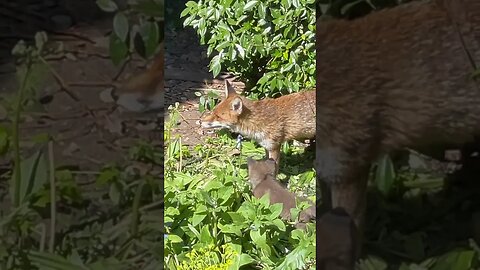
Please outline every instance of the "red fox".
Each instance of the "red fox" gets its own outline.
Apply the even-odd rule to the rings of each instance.
[[[118,88],[112,93],[112,95],[117,104],[120,105],[130,111],[139,112],[162,109],[165,101],[164,94],[164,54],[163,41],[159,46],[159,51],[153,60],[153,62],[149,68],[142,72],[134,75],[129,78]]]
[[[272,99],[269,98],[257,101],[253,101],[237,94],[229,82],[225,80],[225,86],[226,98],[219,103],[212,112],[201,119],[201,124],[203,128],[226,128],[234,132],[239,133],[244,136],[255,140],[266,149],[267,158],[275,160],[278,169],[280,157],[280,148],[282,143],[289,140],[313,139],[316,133],[315,114],[315,91],[306,91],[295,93]]]
[[[473,141],[476,135],[480,135],[480,84],[470,76],[480,62],[480,0],[457,0],[429,1],[411,1],[393,8],[378,11],[364,17],[350,21],[341,20],[317,21],[316,38],[317,62],[317,109],[316,170],[318,179],[330,185],[332,207],[342,207],[353,218],[361,233],[364,223],[367,183],[371,164],[378,156],[406,147],[423,152],[431,146],[454,146]]]
[[[253,193],[256,198],[260,198],[269,193],[271,204],[280,203],[283,205],[283,209],[281,213],[281,217],[287,220],[291,220],[291,215],[290,210],[296,207],[296,200],[308,201],[305,199],[296,197],[293,193],[289,192],[286,188],[282,187],[278,181],[276,181],[276,163],[273,159],[259,160],[255,160],[249,157],[247,160],[249,179],[251,184]],[[311,206],[300,213],[298,222],[296,224],[296,228],[305,229],[305,223],[308,222],[316,217],[316,209],[312,202],[310,202]]]

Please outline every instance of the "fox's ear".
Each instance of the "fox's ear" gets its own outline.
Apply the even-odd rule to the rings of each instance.
[[[232,100],[231,104],[231,108],[236,114],[240,115],[242,112],[243,107],[243,103],[240,97],[236,97]]]
[[[229,95],[233,95],[236,94],[236,93],[233,87],[228,81],[229,80],[225,80],[225,96],[228,97]]]
[[[250,157],[247,157],[247,166],[252,166],[255,160]]]
[[[274,159],[270,158],[266,159],[265,161],[268,165],[273,167],[274,168],[277,166],[276,161]]]

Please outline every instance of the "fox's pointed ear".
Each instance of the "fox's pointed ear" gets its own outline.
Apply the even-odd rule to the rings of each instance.
[[[233,95],[236,94],[235,90],[231,84],[230,84],[228,80],[225,80],[225,96],[228,97],[229,95]]]
[[[276,165],[277,167],[276,161],[274,159],[270,158],[266,159],[265,162],[269,165],[274,167],[274,169]]]
[[[243,103],[240,97],[236,97],[232,100],[231,105],[231,107],[232,111],[239,115],[242,113],[243,105]]]

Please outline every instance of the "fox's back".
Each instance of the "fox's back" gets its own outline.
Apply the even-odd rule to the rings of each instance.
[[[369,139],[382,142],[384,147],[395,147],[437,142],[442,143],[457,140],[461,142],[471,140],[480,130],[480,85],[469,77],[473,70],[473,66],[467,57],[460,38],[449,16],[458,22],[468,50],[476,63],[480,64],[480,1],[470,0],[460,1],[465,5],[459,8],[453,0],[446,0],[450,6],[444,7],[439,6],[433,1],[421,1],[405,4],[393,9],[376,12],[363,18],[350,22],[342,21],[322,22],[318,24],[317,41],[319,93],[319,132],[341,140],[356,140],[357,146]]]
[[[256,107],[255,112],[259,115],[263,115],[265,123],[268,123],[269,129],[274,133],[281,134],[285,140],[298,139],[310,139],[315,137],[316,131],[316,125],[315,121],[316,117],[315,92],[314,90],[308,90],[287,95],[274,99],[268,99],[260,101]]]

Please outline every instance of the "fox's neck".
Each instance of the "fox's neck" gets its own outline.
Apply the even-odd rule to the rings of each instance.
[[[238,119],[238,124],[234,131],[242,134],[242,135],[256,139],[260,139],[265,136],[265,132],[267,132],[272,123],[278,119],[271,119],[272,115],[269,113],[271,104],[270,104],[269,100],[255,101],[244,99],[243,98],[244,110]]]

